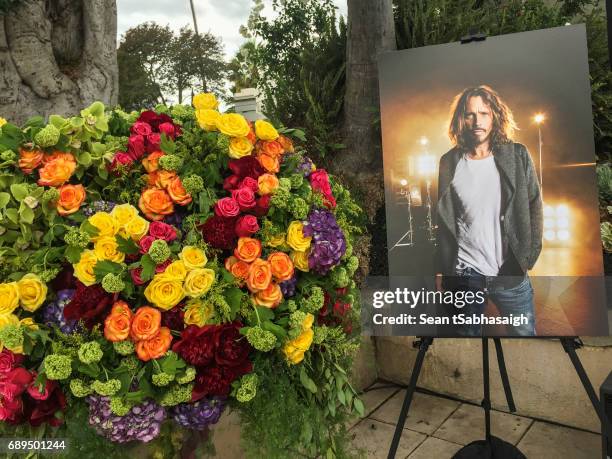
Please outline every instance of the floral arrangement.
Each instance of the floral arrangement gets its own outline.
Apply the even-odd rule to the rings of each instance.
[[[359,262],[352,252],[353,236],[360,232],[361,212],[346,189],[322,169],[317,169],[299,146],[301,131],[276,128],[264,119],[251,123],[237,113],[220,113],[214,94],[194,96],[193,107],[180,105],[139,112],[108,111],[98,102],[73,117],[32,118],[21,128],[3,120],[0,132],[0,418],[3,432],[29,432],[23,429],[44,429],[44,436],[97,436],[73,452],[82,457],[96,440],[95,455],[107,448],[116,458],[128,453],[123,445],[154,445],[177,457],[195,434],[207,433],[229,406],[243,416],[245,448],[253,455],[342,454],[342,427],[346,417],[364,410],[346,374],[358,344],[355,275]]]

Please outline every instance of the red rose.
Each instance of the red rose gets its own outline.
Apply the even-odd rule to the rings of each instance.
[[[160,124],[168,122],[172,123],[172,119],[168,115],[164,114],[158,114],[153,111],[148,110],[141,113],[137,121],[145,122],[149,124],[154,132],[158,132]]]
[[[173,123],[170,122],[166,122],[159,125],[159,132],[164,134],[168,137],[172,139],[174,139],[176,134],[175,127]]]
[[[4,374],[8,372],[14,368],[18,365],[24,360],[24,356],[21,354],[16,354],[5,348],[0,353],[0,374]]]
[[[240,335],[239,331],[243,325],[238,321],[227,323],[217,326],[215,337],[215,360],[218,365],[233,367],[241,367],[247,361],[252,348],[250,344]]]
[[[56,427],[63,423],[63,418],[57,416],[57,413],[65,410],[66,406],[66,401],[65,396],[58,384],[51,389],[47,398],[43,400],[37,400],[25,398],[24,409],[25,415],[31,426],[38,426],[46,422],[50,425]]]
[[[140,135],[143,136],[147,136],[151,134],[152,130],[151,126],[147,123],[142,121],[138,121],[133,124],[133,125],[130,130],[132,134]]]
[[[200,327],[194,325],[190,325],[181,332],[181,339],[173,345],[172,350],[178,354],[188,363],[198,367],[205,366],[212,362],[215,356],[215,333],[216,325],[207,325]]]
[[[141,135],[131,135],[128,140],[128,152],[130,156],[133,160],[137,160],[143,157],[145,152],[145,138]]]
[[[236,235],[239,237],[249,237],[253,234],[257,232],[259,228],[258,222],[256,217],[252,215],[242,215],[237,221],[235,228]]]
[[[128,153],[124,152],[117,152],[113,157],[112,161],[109,167],[110,171],[117,171],[119,168],[119,166],[128,166],[134,163],[134,159]]]
[[[258,190],[258,181],[255,179],[251,177],[245,177],[242,181],[240,185],[240,187],[246,187],[252,189],[255,194]]]
[[[214,209],[216,215],[222,217],[233,217],[237,216],[240,212],[240,208],[238,202],[232,197],[224,197],[226,198],[219,199],[216,203]]]
[[[263,168],[255,157],[251,156],[246,156],[239,159],[229,161],[228,166],[232,173],[238,176],[241,180],[246,177],[250,177],[256,180],[257,178],[265,172]]]
[[[226,218],[215,215],[208,218],[206,222],[202,225],[199,225],[198,228],[201,232],[204,239],[208,244],[215,248],[224,249],[232,249],[234,245],[236,238],[234,227],[236,219],[234,218]]]
[[[13,424],[17,424],[22,421],[23,413],[23,406],[21,398],[9,398],[5,396],[4,391],[0,387],[0,398],[2,399],[2,403],[0,405],[0,421],[4,421]]]
[[[243,187],[232,191],[232,198],[239,204],[240,210],[244,211],[252,208],[256,206],[255,197],[255,192],[251,188]]]
[[[150,223],[149,230],[149,235],[157,239],[161,239],[167,242],[171,242],[175,240],[177,236],[176,229],[172,226],[168,224],[159,221],[155,221]]]
[[[240,177],[236,175],[232,175],[224,179],[223,188],[223,189],[227,191],[231,191],[239,187],[241,182]]]
[[[349,303],[344,303],[340,301],[336,301],[333,306],[333,310],[334,314],[338,317],[344,317],[351,308],[351,304]]]
[[[270,205],[271,195],[265,195],[260,197],[256,201],[256,205],[250,212],[254,215],[260,217],[267,215]]]
[[[143,254],[149,253],[148,252],[152,244],[156,239],[154,236],[150,235],[146,235],[139,240],[140,253]]]
[[[155,272],[156,274],[163,273],[166,269],[172,262],[172,260],[170,259],[168,259],[162,263],[157,265],[155,269]]]
[[[3,374],[0,384],[2,387],[2,394],[7,398],[15,398],[21,395],[26,389],[32,381],[33,377],[31,373],[23,367],[19,366],[14,368],[8,372]]]
[[[333,196],[329,179],[327,172],[323,169],[318,169],[310,174],[309,178],[311,186],[313,190],[318,191],[324,195],[325,201],[326,206],[332,208],[336,206],[336,202]]]
[[[29,396],[36,400],[46,400],[57,385],[57,382],[46,379],[41,391],[39,386],[37,386],[33,380],[27,388],[27,392]],[[32,375],[35,380],[36,376],[35,373]]]
[[[86,327],[90,330],[96,325],[102,323],[108,314],[113,303],[118,295],[113,295],[106,293],[100,285],[86,286],[77,280],[76,285],[76,290],[70,302],[64,308],[64,316],[66,320],[83,320]]]
[[[161,136],[159,133],[153,133],[147,137],[146,147],[146,151],[149,153],[160,150]]]
[[[140,286],[140,285],[144,285],[145,281],[143,281],[141,277],[142,271],[142,267],[140,267],[130,270],[130,275],[134,284]]]

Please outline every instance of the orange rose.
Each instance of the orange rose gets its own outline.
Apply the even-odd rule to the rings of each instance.
[[[133,318],[130,330],[130,337],[135,341],[147,340],[152,338],[159,332],[161,323],[161,314],[159,310],[149,306],[143,306],[137,310]]]
[[[272,273],[270,264],[268,261],[258,258],[250,265],[247,280],[247,286],[251,292],[255,292],[266,289],[270,285],[272,278]]]
[[[253,261],[261,255],[261,251],[262,249],[260,241],[256,239],[247,237],[242,237],[238,239],[237,246],[234,251],[234,254],[238,259],[249,263]]]
[[[170,347],[172,337],[170,329],[166,327],[161,327],[155,336],[148,340],[139,341],[136,345],[136,353],[139,359],[143,361],[148,361],[152,359],[156,359],[163,356]]]
[[[273,174],[266,173],[259,176],[258,181],[258,193],[261,195],[266,195],[271,193],[275,191],[279,186],[279,181],[277,177]]]
[[[75,185],[67,184],[60,187],[59,192],[59,198],[57,202],[57,210],[59,214],[63,216],[72,214],[78,211],[86,196],[85,188],[81,185]]]
[[[266,289],[258,292],[253,296],[253,300],[257,305],[269,308],[275,308],[279,305],[283,298],[281,289],[279,285],[272,282]]]
[[[249,132],[246,137],[253,145],[255,145],[257,141],[257,137],[255,132],[253,126],[252,122],[249,121],[249,128],[250,128]]]
[[[174,210],[173,202],[165,190],[154,188],[148,188],[142,192],[139,202],[139,208],[145,215],[145,216],[151,220],[162,220],[165,215],[173,214]]]
[[[57,152],[43,159],[43,166],[39,171],[39,175],[38,186],[52,186],[57,187],[62,185],[69,179],[76,169],[76,162],[72,154]]]
[[[277,173],[280,169],[280,165],[278,157],[273,157],[266,154],[260,154],[256,157],[261,166],[267,171],[273,173]]]
[[[233,276],[241,281],[247,280],[250,264],[243,261],[239,259],[232,255],[226,259],[225,263],[225,267]]]
[[[184,188],[180,177],[176,176],[167,186],[167,191],[171,198],[175,203],[179,205],[184,206],[188,204],[192,201],[192,197]]]
[[[258,145],[258,153],[265,154],[270,156],[276,158],[280,157],[284,152],[283,148],[279,142],[275,141],[261,141]]]
[[[284,151],[290,153],[294,152],[294,147],[292,141],[288,138],[282,135],[279,135],[279,136],[276,140],[282,147]]]
[[[282,252],[274,252],[268,256],[268,260],[270,263],[273,276],[279,281],[284,281],[288,280],[293,277],[294,271],[294,266],[292,261],[286,253]]]
[[[131,321],[133,315],[128,305],[122,301],[116,301],[113,306],[110,313],[105,320],[104,325],[104,335],[107,340],[113,342],[126,340],[129,336]]]
[[[224,265],[224,266],[227,271],[231,271],[231,268],[238,260],[239,262],[238,258],[232,255],[225,260]]]
[[[40,150],[31,150],[19,149],[19,159],[18,164],[23,173],[27,174],[31,174],[41,163],[43,159],[44,153]]]
[[[157,171],[159,167],[158,164],[159,158],[165,154],[161,151],[154,151],[145,158],[142,159],[142,163],[146,171],[149,173]]]
[[[156,180],[155,185],[159,188],[166,189],[169,185],[177,176],[175,171],[159,170],[156,173]]]

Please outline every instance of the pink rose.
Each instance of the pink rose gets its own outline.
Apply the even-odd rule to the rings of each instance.
[[[253,234],[257,232],[259,228],[258,222],[256,217],[252,215],[242,215],[237,221],[235,228],[236,235],[239,237],[249,237]]]
[[[240,187],[246,187],[252,189],[255,194],[258,190],[258,180],[254,179],[250,177],[245,177],[240,185]]]
[[[156,240],[155,237],[151,236],[152,235],[147,235],[140,239],[139,244],[140,249],[140,253],[144,254],[148,253],[149,249],[154,241]]]
[[[175,128],[173,124],[168,122],[166,122],[159,125],[159,132],[164,134],[168,137],[172,139],[174,139],[176,135],[176,133]]]
[[[323,169],[318,169],[310,174],[310,183],[313,190],[318,191],[324,195],[325,201],[326,206],[332,208],[336,206],[336,202],[333,196],[327,172]]]
[[[131,128],[131,133],[134,134],[142,136],[147,136],[151,134],[152,133],[152,129],[150,125],[148,123],[140,121],[136,121]]]
[[[23,361],[23,355],[19,354],[15,354],[9,350],[5,348],[0,354],[0,375],[8,372]]]
[[[230,197],[224,197],[226,198],[219,199],[216,203],[214,209],[216,215],[222,217],[234,217],[238,215],[240,211],[240,208],[238,203],[234,198]]]
[[[125,152],[117,152],[113,157],[112,161],[109,167],[110,171],[118,171],[119,166],[128,166],[133,164],[134,160],[131,155]]]
[[[144,284],[146,282],[141,279],[142,269],[142,267],[138,267],[138,268],[130,270],[130,275],[134,284],[139,286]]]
[[[176,239],[177,233],[174,227],[168,224],[159,221],[155,221],[150,223],[149,230],[149,235],[154,237],[156,239],[161,239],[167,242],[170,242]]]
[[[131,135],[128,140],[128,152],[133,159],[137,160],[144,156],[145,150],[145,138],[141,135]]]
[[[153,133],[147,137],[147,144],[146,148],[148,153],[151,153],[160,149],[161,137],[162,136],[158,133]]]
[[[169,265],[173,262],[171,259],[168,259],[162,263],[157,265],[155,269],[155,272],[156,274],[163,273]]]
[[[28,386],[27,391],[32,398],[36,400],[46,400],[57,385],[56,381],[52,381],[47,379],[43,387],[42,393],[39,389],[39,386],[35,385],[34,381]],[[36,376],[34,373],[33,377],[36,378]]]
[[[255,192],[251,188],[245,187],[240,188],[232,191],[232,198],[239,204],[240,210],[244,211],[252,208],[256,206],[255,196]]]

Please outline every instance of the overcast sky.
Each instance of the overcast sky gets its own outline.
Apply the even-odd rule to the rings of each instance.
[[[226,57],[231,58],[244,40],[239,31],[239,27],[246,24],[252,5],[252,0],[194,0],[199,29],[203,32],[209,32],[221,38],[225,46]],[[147,21],[153,21],[162,25],[168,25],[174,30],[178,30],[185,25],[192,25],[192,19],[189,0],[117,0],[118,14],[118,39],[128,29]],[[333,0],[339,8],[339,12],[346,16],[346,0]],[[265,0],[266,8],[263,15],[272,14],[271,0]]]

